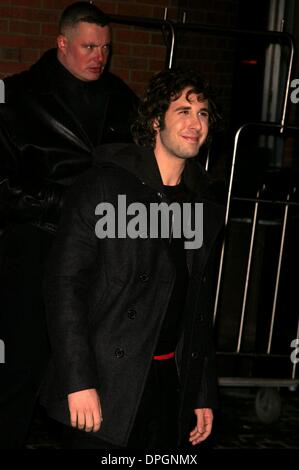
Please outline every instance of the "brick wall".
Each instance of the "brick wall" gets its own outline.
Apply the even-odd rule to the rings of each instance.
[[[0,0],[0,78],[26,69],[39,58],[43,51],[51,47],[55,47],[55,41],[59,16],[64,7],[69,4],[72,0]],[[165,63],[166,49],[163,35],[160,31],[123,25],[112,24],[113,30],[113,57],[111,65],[111,70],[126,80],[139,95],[143,92],[145,84],[153,73],[164,67]],[[106,0],[94,2],[107,13],[119,15],[138,16],[162,19],[164,14],[164,8],[168,7],[168,18],[174,21],[182,19],[184,10],[187,16],[187,21],[196,21],[229,26],[233,21],[236,0]],[[230,94],[228,82],[230,82],[227,61],[231,46],[230,42],[204,38],[194,41],[191,35],[185,34],[178,50],[179,61],[192,58],[200,64],[203,71],[212,79],[216,78],[216,85],[221,82],[222,89],[228,98]],[[228,87],[226,92],[223,87]]]
[[[59,16],[64,7],[69,4],[72,0],[0,0],[0,78],[26,69],[39,58],[43,51],[56,45],[57,27]],[[137,93],[142,93],[145,83],[154,72],[164,67],[166,50],[162,34],[159,30],[144,29],[123,25],[112,24],[113,30],[113,59],[111,65],[111,70],[126,80]],[[162,7],[160,0],[144,0],[119,1],[108,0],[94,2],[107,13],[119,15],[139,16],[159,19],[163,19],[164,6],[168,7],[169,18],[176,20],[178,8],[176,0],[164,0]]]
[[[211,83],[216,90],[225,120],[228,124],[230,116],[235,55],[235,41],[229,36],[219,36],[201,31],[195,32],[191,32],[186,29],[179,32],[177,40],[178,46],[176,52],[176,64],[187,64],[191,67],[198,69]],[[189,23],[197,23],[214,27],[217,26],[228,28],[237,28],[237,16],[239,0],[189,0],[179,2],[182,6],[182,17],[184,13],[187,28]]]

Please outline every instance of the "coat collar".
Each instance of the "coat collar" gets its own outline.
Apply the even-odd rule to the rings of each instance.
[[[81,88],[89,90],[92,93],[103,88],[108,95],[113,92],[113,80],[111,80],[111,75],[106,69],[98,80],[90,82],[86,82],[79,79],[74,76],[61,64],[57,58],[57,49],[53,48],[46,51],[37,62],[32,65],[30,69],[6,78],[5,83],[8,92],[23,94],[25,90],[34,95],[47,94],[56,95],[60,88],[64,91],[66,87],[73,90],[76,94],[76,90]]]
[[[152,149],[145,147],[141,147],[134,144],[110,144],[97,147],[94,153],[94,164],[97,166],[108,166],[112,165],[121,167],[133,174],[150,187],[157,192],[161,192],[163,188],[163,184],[157,162]],[[197,196],[195,198],[206,199],[211,199],[212,197],[209,189],[210,185],[210,181],[206,172],[198,162],[194,158],[187,161],[183,174],[183,180],[190,192]]]
[[[90,152],[94,146],[77,116],[67,103],[67,99],[72,99],[73,96],[81,96],[82,93],[87,93],[92,99],[101,101],[104,117],[108,106],[110,96],[112,92],[109,78],[110,74],[105,74],[98,80],[91,82],[85,82],[72,75],[57,59],[57,49],[50,49],[44,53],[40,59],[28,70],[7,79],[6,84],[10,103],[12,102],[17,103],[18,108],[24,106],[24,109],[31,109],[38,113],[41,119],[51,123],[63,134],[68,134],[68,138],[73,141],[85,151]],[[71,93],[68,98],[65,95]]]
[[[187,250],[186,256],[188,268],[191,275],[194,257],[194,251],[199,252],[202,267],[204,267],[212,245],[222,225],[224,212],[223,207],[216,203],[214,198],[210,189],[211,184],[206,171],[202,167],[194,158],[187,161],[183,174],[183,178],[186,185],[190,192],[193,193],[195,201],[204,202],[204,242],[201,250]],[[163,192],[163,184],[156,159],[153,150],[149,148],[140,147],[133,144],[110,144],[97,147],[94,153],[94,165],[98,167],[117,166],[123,168],[133,174],[149,187],[156,192]]]

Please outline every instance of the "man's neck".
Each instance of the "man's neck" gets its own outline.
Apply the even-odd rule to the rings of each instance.
[[[58,61],[65,70],[67,72],[75,79],[79,82],[85,83],[86,82],[75,75],[74,74],[67,66],[64,60],[62,55],[60,53],[58,48],[57,53],[57,59]]]
[[[57,59],[62,66],[67,70],[68,70],[64,63],[63,58],[58,48],[57,49]]]
[[[182,174],[186,163],[184,159],[176,159],[166,156],[168,155],[161,154],[155,150],[154,152],[155,156],[159,169],[162,181],[164,185],[170,186],[174,186],[180,184]]]

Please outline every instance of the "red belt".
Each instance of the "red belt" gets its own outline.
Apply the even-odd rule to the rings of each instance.
[[[171,352],[166,354],[153,356],[153,359],[156,360],[165,360],[173,358],[175,356],[175,352]]]

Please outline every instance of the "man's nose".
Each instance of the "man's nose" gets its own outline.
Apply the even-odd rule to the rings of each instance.
[[[190,117],[190,127],[191,127],[195,129],[201,129],[202,125],[201,119],[199,115],[196,113],[197,114],[192,114]]]
[[[95,56],[98,62],[99,61],[103,61],[103,52],[101,47],[99,46],[100,47],[96,47],[95,50]]]

